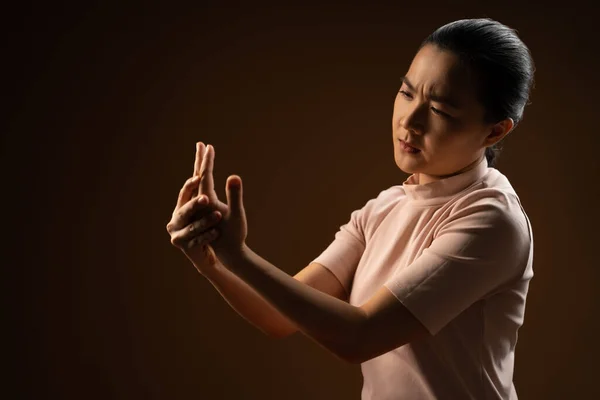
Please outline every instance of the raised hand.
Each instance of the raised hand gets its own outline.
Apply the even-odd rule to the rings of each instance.
[[[187,181],[181,191],[171,220],[167,225],[167,230],[171,236],[171,243],[182,250],[200,272],[205,273],[219,264],[223,265],[223,260],[233,260],[244,251],[247,232],[247,225],[242,196],[242,182],[239,176],[230,176],[226,183],[227,204],[222,203],[217,197],[214,187],[213,171],[214,161],[214,147],[208,145],[204,152],[204,143],[198,142],[194,170],[194,176]]]
[[[171,237],[171,243],[182,250],[200,272],[204,274],[221,263],[214,251],[208,243],[217,238],[219,232],[212,228],[221,218],[222,212],[228,206],[218,201],[214,188],[212,173],[213,160],[204,156],[205,150],[204,144],[200,142],[196,146],[196,153],[193,176],[187,180],[180,192],[177,203],[171,219],[166,228]],[[216,208],[214,204],[220,204],[220,207]],[[208,152],[210,146],[205,148]],[[208,202],[212,203],[210,207]]]
[[[200,196],[205,196],[209,199],[207,209],[218,211],[222,217],[221,221],[215,226],[218,235],[210,240],[210,245],[219,259],[226,265],[228,260],[232,260],[239,255],[245,248],[245,240],[247,236],[247,224],[242,195],[242,181],[240,177],[236,175],[229,176],[226,182],[227,205],[218,200],[214,187],[213,172],[215,154],[214,147],[208,145],[202,160],[195,160],[200,163],[200,174],[201,176],[199,188]],[[205,222],[206,227],[210,224],[210,221],[208,218]],[[202,220],[202,216],[198,217],[200,223]]]

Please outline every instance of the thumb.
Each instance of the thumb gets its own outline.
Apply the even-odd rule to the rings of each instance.
[[[227,200],[230,211],[233,216],[238,217],[244,214],[243,200],[242,179],[237,175],[233,175],[228,177],[226,184],[226,192]]]

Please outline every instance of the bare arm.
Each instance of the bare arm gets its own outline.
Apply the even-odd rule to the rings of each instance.
[[[297,331],[297,327],[250,286],[224,266],[217,258],[212,247],[206,245],[217,238],[214,228],[215,224],[220,224],[221,215],[228,215],[228,206],[217,200],[212,174],[214,159],[214,147],[207,145],[205,152],[203,142],[197,142],[196,147],[196,157],[194,167],[194,177],[187,180],[179,194],[177,204],[170,221],[166,227],[171,237],[171,243],[182,250],[200,273],[207,278],[232,308],[245,319],[266,334],[276,338],[287,336]],[[346,302],[347,297],[342,285],[332,273],[320,264],[312,263],[294,276],[295,280]],[[217,206],[212,208],[208,207],[209,203]],[[197,197],[193,195],[197,189]],[[228,204],[230,199],[228,190]]]
[[[355,364],[365,361],[427,335],[428,331],[395,296],[387,287],[381,287],[366,303],[359,307],[352,305],[324,293],[298,281],[264,259],[244,245],[244,249],[239,253],[232,255],[227,261],[225,265],[264,298],[269,300],[273,306],[295,324],[301,332],[341,360]]]
[[[297,326],[281,313],[251,287],[235,274],[220,264],[209,273],[204,273],[204,275],[233,309],[247,321],[269,336],[275,338],[281,338],[286,337],[298,331]],[[348,302],[348,295],[342,285],[332,272],[320,264],[316,263],[311,263],[295,275],[295,279],[322,292],[344,301]]]

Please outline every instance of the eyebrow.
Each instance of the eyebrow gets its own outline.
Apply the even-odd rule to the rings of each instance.
[[[448,96],[444,96],[436,95],[432,93],[429,93],[429,98],[433,101],[445,104],[453,108],[457,109],[461,109],[461,104],[453,98]],[[401,80],[411,91],[415,91],[414,85],[412,84],[406,76],[402,76]]]

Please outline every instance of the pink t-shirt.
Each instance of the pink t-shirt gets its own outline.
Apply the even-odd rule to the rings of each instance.
[[[515,348],[519,328],[523,323],[526,297],[530,280],[533,276],[533,235],[529,220],[516,193],[505,175],[489,165],[483,156],[476,167],[458,175],[419,186],[416,174],[411,175],[403,184],[390,187],[352,213],[349,222],[341,226],[334,240],[314,262],[321,264],[333,272],[349,294],[349,304],[362,306],[383,286],[387,287],[428,330],[432,337],[402,346],[361,364],[363,377],[362,400],[477,399],[517,399],[513,378]]]

